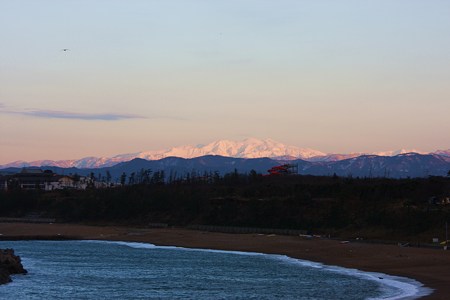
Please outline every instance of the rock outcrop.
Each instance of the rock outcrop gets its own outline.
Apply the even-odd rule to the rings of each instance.
[[[0,284],[3,284],[11,282],[10,275],[17,274],[26,274],[27,272],[23,267],[20,257],[15,255],[13,249],[0,249]]]

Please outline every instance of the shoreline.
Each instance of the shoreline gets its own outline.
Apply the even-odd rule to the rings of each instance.
[[[165,249],[177,249],[181,251],[188,251],[222,253],[230,253],[230,254],[246,256],[258,255],[267,256],[274,260],[280,260],[292,263],[308,268],[320,269],[334,273],[347,275],[378,283],[387,288],[394,288],[403,292],[399,295],[392,295],[388,293],[384,295],[382,299],[410,299],[411,297],[420,298],[429,295],[434,291],[430,288],[426,287],[421,283],[416,280],[411,278],[395,276],[377,272],[369,272],[332,265],[326,265],[322,263],[310,261],[279,254],[269,254],[258,252],[247,252],[228,250],[223,250],[199,248],[191,248],[175,246],[160,246],[145,242],[130,242],[122,241],[100,240],[82,240],[86,242],[124,245],[132,248]]]
[[[188,248],[210,249],[283,255],[297,259],[320,263],[327,266],[335,266],[408,278],[420,282],[427,288],[433,289],[432,293],[420,299],[447,299],[450,292],[450,255],[447,251],[435,249],[402,247],[391,245],[372,244],[360,242],[356,243],[341,243],[340,241],[323,239],[309,239],[296,236],[289,236],[254,234],[233,234],[199,231],[180,228],[142,228],[118,226],[93,226],[73,224],[40,224],[18,223],[0,223],[0,240],[28,240],[32,239],[63,240],[93,240],[116,241],[149,243],[159,246],[172,246]]]

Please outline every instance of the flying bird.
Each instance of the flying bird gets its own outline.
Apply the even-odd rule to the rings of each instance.
[[[70,50],[71,49],[65,48],[60,51],[66,52]]]

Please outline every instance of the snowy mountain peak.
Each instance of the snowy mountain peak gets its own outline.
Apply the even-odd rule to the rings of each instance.
[[[413,152],[423,154],[425,153],[415,150],[402,150],[371,153],[328,154],[312,149],[286,145],[280,142],[270,139],[247,138],[241,141],[221,140],[215,141],[205,145],[187,145],[156,151],[147,151],[132,153],[122,154],[111,157],[88,157],[76,160],[62,160],[58,161],[48,160],[35,161],[31,162],[18,161],[1,166],[0,168],[15,167],[42,166],[55,166],[67,168],[71,167],[84,168],[89,168],[108,167],[121,162],[129,161],[135,158],[140,158],[148,160],[156,160],[169,157],[193,158],[208,155],[216,155],[240,158],[257,158],[266,157],[284,160],[298,159],[299,158],[313,162],[318,161],[337,161],[369,154],[383,156],[391,156]],[[448,150],[440,150],[433,153],[450,159],[450,149]]]
[[[418,150],[412,149],[400,149],[398,150],[385,151],[379,152],[375,152],[371,154],[373,154],[381,156],[393,156],[403,154],[411,153],[426,154],[425,152],[422,152]]]
[[[207,155],[217,155],[241,158],[273,157],[288,156],[292,156],[298,158],[308,158],[310,157],[324,155],[324,153],[316,150],[299,148],[292,146],[287,146],[279,142],[269,139],[262,140],[254,138],[249,138],[242,141],[221,140],[212,142],[206,145],[176,147],[166,150],[142,152],[139,156],[140,158],[149,159],[158,159],[171,156],[174,156],[186,158],[192,158]]]
[[[325,154],[319,151],[311,149],[306,149],[293,146],[287,146],[279,142],[269,139],[264,140],[253,138],[248,138],[242,141],[221,140],[215,141],[205,145],[200,145],[194,146],[190,145],[182,146],[156,151],[146,151],[134,153],[121,154],[111,157],[104,157],[100,158],[92,157],[88,157],[77,160],[63,160],[59,161],[45,160],[29,162],[19,161],[1,166],[2,168],[11,167],[46,166],[89,168],[106,167],[114,165],[118,163],[131,160],[135,158],[140,158],[148,160],[155,160],[170,157],[193,158],[208,155],[216,155],[240,158],[281,157],[287,157],[307,159],[316,156],[324,156]]]

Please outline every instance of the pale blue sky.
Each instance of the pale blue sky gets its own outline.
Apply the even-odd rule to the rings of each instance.
[[[108,156],[121,153],[160,149],[176,145],[205,143],[219,139],[270,138],[289,144],[333,153],[389,150],[403,148],[427,151],[450,148],[450,1],[379,0],[375,1],[226,0],[222,1],[200,0],[159,1],[65,0],[0,0],[0,164],[16,160],[80,158],[86,156]]]

